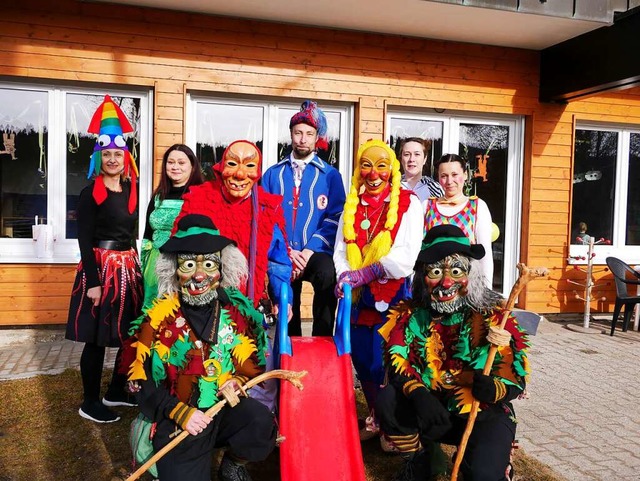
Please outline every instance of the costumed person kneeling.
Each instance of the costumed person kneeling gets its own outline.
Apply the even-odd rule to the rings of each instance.
[[[191,435],[157,462],[158,475],[161,481],[207,481],[211,480],[212,451],[216,448],[227,448],[218,472],[218,479],[225,481],[250,480],[245,463],[264,460],[274,448],[276,429],[274,418],[268,408],[253,398],[235,396],[235,389],[265,370],[266,334],[262,327],[262,316],[237,287],[247,280],[247,261],[231,240],[220,235],[210,218],[204,215],[192,214],[181,218],[174,235],[160,248],[161,254],[157,262],[160,298],[149,311],[127,353],[130,357],[129,387],[136,394],[141,412],[156,424],[153,447],[156,452],[169,442],[178,430],[187,430]],[[234,308],[242,315],[250,329],[240,334],[230,312]],[[213,419],[203,413],[223,398],[229,402]]]
[[[523,393],[528,367],[526,353],[528,338],[510,314],[504,327],[510,336],[502,332],[502,339],[487,341],[490,328],[501,324],[503,313],[501,296],[484,286],[482,274],[476,260],[484,255],[483,245],[473,245],[459,228],[453,225],[438,225],[428,231],[418,258],[413,287],[413,299],[392,309],[387,323],[379,330],[385,341],[385,364],[388,371],[389,383],[378,396],[376,411],[382,428],[407,460],[396,479],[405,481],[430,479],[431,471],[429,450],[438,442],[457,445],[461,438],[474,397],[480,402],[480,412],[469,440],[461,468],[465,481],[490,481],[505,480],[516,429],[516,419],[511,401]],[[500,345],[489,375],[482,374],[491,343]]]

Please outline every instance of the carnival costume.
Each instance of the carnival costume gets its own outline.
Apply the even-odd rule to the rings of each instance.
[[[264,175],[262,185],[266,191],[282,196],[282,201],[288,245],[292,250],[301,251],[307,249],[313,252],[300,276],[292,282],[293,296],[293,314],[289,324],[289,334],[295,336],[302,335],[300,308],[302,281],[309,281],[313,286],[314,294],[312,304],[313,321],[312,336],[332,336],[337,302],[333,293],[335,285],[335,270],[331,261],[338,225],[338,221],[344,205],[345,195],[342,178],[338,170],[320,158],[314,151],[304,158],[299,159],[292,153],[267,170]],[[327,147],[327,127],[325,115],[315,102],[307,100],[302,105],[300,111],[293,115],[289,124],[290,130],[301,123],[316,129],[318,137],[317,148]]]
[[[494,269],[492,255],[491,237],[492,221],[491,214],[487,205],[484,201],[476,196],[470,196],[462,206],[438,205],[438,198],[427,198],[425,209],[425,232],[437,225],[446,224],[451,224],[460,228],[470,240],[471,244],[482,244],[487,254],[479,261],[486,280],[487,287],[492,288],[493,274]]]
[[[458,445],[474,398],[480,401],[480,411],[462,465],[465,480],[504,480],[516,426],[515,414],[510,401],[522,394],[529,369],[526,353],[528,339],[513,316],[509,315],[505,328],[512,338],[499,348],[489,376],[482,374],[491,343],[486,339],[491,327],[500,325],[503,314],[500,297],[483,286],[481,276],[474,274],[470,258],[478,259],[485,253],[482,246],[472,245],[460,229],[450,225],[440,225],[428,232],[417,264],[412,301],[400,304],[390,310],[389,320],[379,331],[385,341],[385,365],[388,370],[389,382],[378,398],[377,411],[382,429],[408,462],[398,478],[403,480],[426,479],[432,474],[427,450],[434,448],[433,441]]]
[[[125,357],[130,362],[129,381],[138,398],[141,412],[156,425],[153,446],[156,451],[164,447],[179,429],[186,429],[196,410],[205,411],[222,399],[225,385],[231,381],[242,383],[264,371],[267,340],[262,324],[262,316],[235,285],[239,280],[246,281],[247,268],[246,261],[230,239],[221,236],[207,215],[187,215],[179,222],[177,232],[162,246],[158,266],[161,298],[154,303]],[[218,474],[220,480],[250,479],[242,463],[262,460],[268,456],[275,444],[275,426],[273,417],[267,408],[254,399],[242,397],[237,405],[230,403],[197,435],[189,437],[157,463],[159,477],[164,481],[182,480],[209,481],[213,449],[226,446],[227,452]],[[242,333],[239,329],[230,310],[237,310],[247,327]],[[192,275],[180,271],[192,269]]]
[[[138,213],[136,189],[137,170],[125,142],[123,134],[134,130],[122,111],[107,94],[90,122],[89,132],[99,135],[91,160],[89,175],[98,175],[93,183],[83,189],[80,194],[77,206],[78,240],[81,258],[73,287],[66,330],[66,339],[85,343],[80,363],[84,392],[84,402],[79,415],[97,422],[115,422],[120,418],[104,407],[99,401],[101,376],[104,360],[105,347],[120,347],[127,338],[131,321],[138,316],[142,302],[142,282],[139,259],[134,248]],[[120,182],[121,193],[106,189],[101,172],[102,150],[115,149],[124,151],[124,169],[121,176],[130,180]],[[131,405],[124,391],[125,378],[115,373],[103,402],[106,406]],[[90,288],[101,287],[101,297],[97,306],[86,295]],[[122,354],[119,349],[117,359]]]
[[[385,319],[389,306],[409,296],[409,281],[420,246],[422,235],[422,209],[418,198],[409,191],[401,189],[399,165],[394,153],[384,142],[374,140],[364,144],[358,149],[356,169],[339,228],[341,235],[336,242],[334,260],[338,277],[338,288],[346,282],[355,288],[352,309],[352,355],[354,365],[369,407],[372,411],[384,377],[381,346],[382,340],[377,332]],[[364,164],[374,164],[379,173],[364,175]],[[376,185],[382,177],[386,177],[378,187],[381,191],[372,193],[369,184]]]
[[[144,298],[141,311],[142,315],[132,323],[130,330],[131,335],[137,329],[147,311],[152,307],[154,301],[157,297],[158,282],[155,268],[159,253],[159,249],[169,238],[176,219],[182,208],[183,202],[182,197],[188,187],[181,186],[179,187],[171,187],[164,199],[160,199],[160,194],[156,194],[151,200],[147,209],[147,220],[142,242],[140,258],[144,283]]]
[[[137,222],[137,210],[132,214],[128,213],[127,208],[130,183],[122,182],[122,192],[108,191],[106,199],[98,206],[92,194],[94,184],[90,184],[81,191],[77,207],[78,229],[78,241],[80,246],[81,260],[77,268],[76,278],[73,287],[66,333],[66,338],[74,341],[94,343],[100,346],[119,347],[127,339],[131,321],[137,317],[142,303],[142,281],[138,256],[133,246]],[[102,286],[102,297],[98,306],[94,306],[86,295],[89,288]]]
[[[231,143],[223,154],[222,161],[213,167],[220,178],[191,188],[184,197],[184,203],[173,230],[184,215],[194,213],[206,215],[212,219],[222,234],[234,241],[249,263],[249,283],[240,288],[241,292],[252,300],[255,308],[271,299],[279,303],[283,283],[288,286],[291,275],[291,264],[284,235],[284,220],[281,206],[282,200],[280,196],[266,192],[258,184],[262,160],[260,151],[255,144],[243,140]],[[277,391],[277,380],[271,380],[252,390],[251,395],[273,410]],[[271,370],[275,364],[271,349],[268,350],[267,369]],[[242,316],[235,319],[241,332],[245,330]]]
[[[282,199],[279,195],[270,194],[257,184],[261,165],[261,154],[256,145],[246,141],[235,141],[225,150],[222,161],[213,167],[220,176],[224,168],[224,160],[237,144],[245,144],[253,147],[258,154],[257,165],[258,177],[252,179],[253,184],[245,197],[238,199],[231,198],[221,178],[193,187],[183,197],[184,203],[174,225],[174,232],[179,221],[184,215],[195,213],[209,216],[224,235],[232,239],[249,262],[249,284],[240,291],[254,301],[256,307],[262,299],[271,295],[275,300],[279,299],[282,283],[288,283],[291,275],[291,265],[284,236],[285,226],[281,205]]]

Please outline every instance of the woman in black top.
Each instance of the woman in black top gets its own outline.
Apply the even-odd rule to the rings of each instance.
[[[100,403],[100,385],[106,347],[121,347],[128,336],[130,322],[139,315],[142,299],[142,281],[138,256],[134,248],[137,222],[136,167],[123,138],[123,129],[133,130],[121,110],[107,96],[94,115],[88,132],[100,134],[91,161],[90,173],[96,173],[95,181],[81,191],[77,207],[78,239],[81,254],[71,298],[66,334],[67,339],[85,343],[80,363],[84,394],[84,401],[78,412],[82,417],[100,423],[115,422],[121,418],[106,406],[134,406],[135,402],[125,391],[126,375],[118,374],[116,368],[106,394]],[[116,361],[117,366],[121,353],[119,348]]]

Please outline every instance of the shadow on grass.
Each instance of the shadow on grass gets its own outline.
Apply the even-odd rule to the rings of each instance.
[[[81,418],[77,412],[82,399],[80,371],[69,369],[61,374],[0,382],[0,481],[119,481],[125,479],[131,471],[131,457],[128,438],[130,423],[138,412],[135,408],[115,408],[123,420],[112,424],[97,424]],[[403,463],[398,456],[382,453],[377,438],[362,443],[367,481],[389,481]],[[565,480],[547,467],[519,451],[514,462],[518,481],[561,481]],[[248,466],[254,481],[275,481],[279,479],[279,452],[277,448],[266,461]],[[222,453],[216,452],[212,479],[217,480],[215,473]],[[103,377],[103,393],[110,378],[111,372],[105,371]],[[362,396],[358,395],[358,409],[361,414],[364,410]],[[139,480],[150,481],[152,476],[145,474]],[[450,458],[453,448],[444,447]],[[437,480],[442,481],[448,478],[442,477]]]

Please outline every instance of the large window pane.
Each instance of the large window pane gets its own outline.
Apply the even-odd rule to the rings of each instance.
[[[627,190],[627,207],[626,230],[626,245],[640,245],[640,133],[630,133],[630,140],[629,164]]]
[[[493,287],[500,292],[503,288],[503,255],[505,244],[505,236],[507,173],[509,145],[509,126],[461,123],[459,133],[459,154],[468,161],[470,170],[467,190],[468,195],[475,195],[485,201],[490,211],[493,223],[498,226],[500,234],[492,245],[494,264],[494,272]]]
[[[264,107],[260,106],[198,102],[196,112],[196,154],[201,161],[203,169],[208,179],[212,175],[211,167],[220,160],[224,151],[229,144],[237,140],[247,140],[256,144],[261,151],[263,150],[264,122]]]
[[[66,192],[66,239],[77,239],[77,226],[76,211],[79,195],[83,188],[91,182],[87,177],[90,160],[96,141],[96,136],[87,132],[92,116],[104,99],[104,95],[67,94],[66,129],[66,163],[67,167]],[[117,97],[112,96],[113,102],[119,106],[131,123],[135,132],[125,135],[127,145],[138,166],[139,162],[140,128],[140,98]]]
[[[444,122],[431,120],[413,119],[400,118],[392,117],[390,124],[390,145],[395,151],[400,160],[400,146],[403,140],[407,138],[414,137],[422,138],[431,142],[430,148],[427,154],[428,158],[425,166],[424,173],[432,176],[434,163],[443,153],[443,128]]]
[[[48,136],[47,119],[48,94],[44,91],[33,91],[5,88],[0,88],[0,128],[2,135],[0,146],[0,237],[11,238],[31,238],[34,220],[37,215],[40,223],[47,223],[47,162],[48,158],[47,145]]]
[[[573,191],[571,225],[571,244],[583,244],[582,240],[578,236],[586,227],[586,234],[597,239],[603,238],[612,241],[614,215],[616,162],[618,153],[618,132],[594,130],[588,130],[576,129],[575,141]]]

